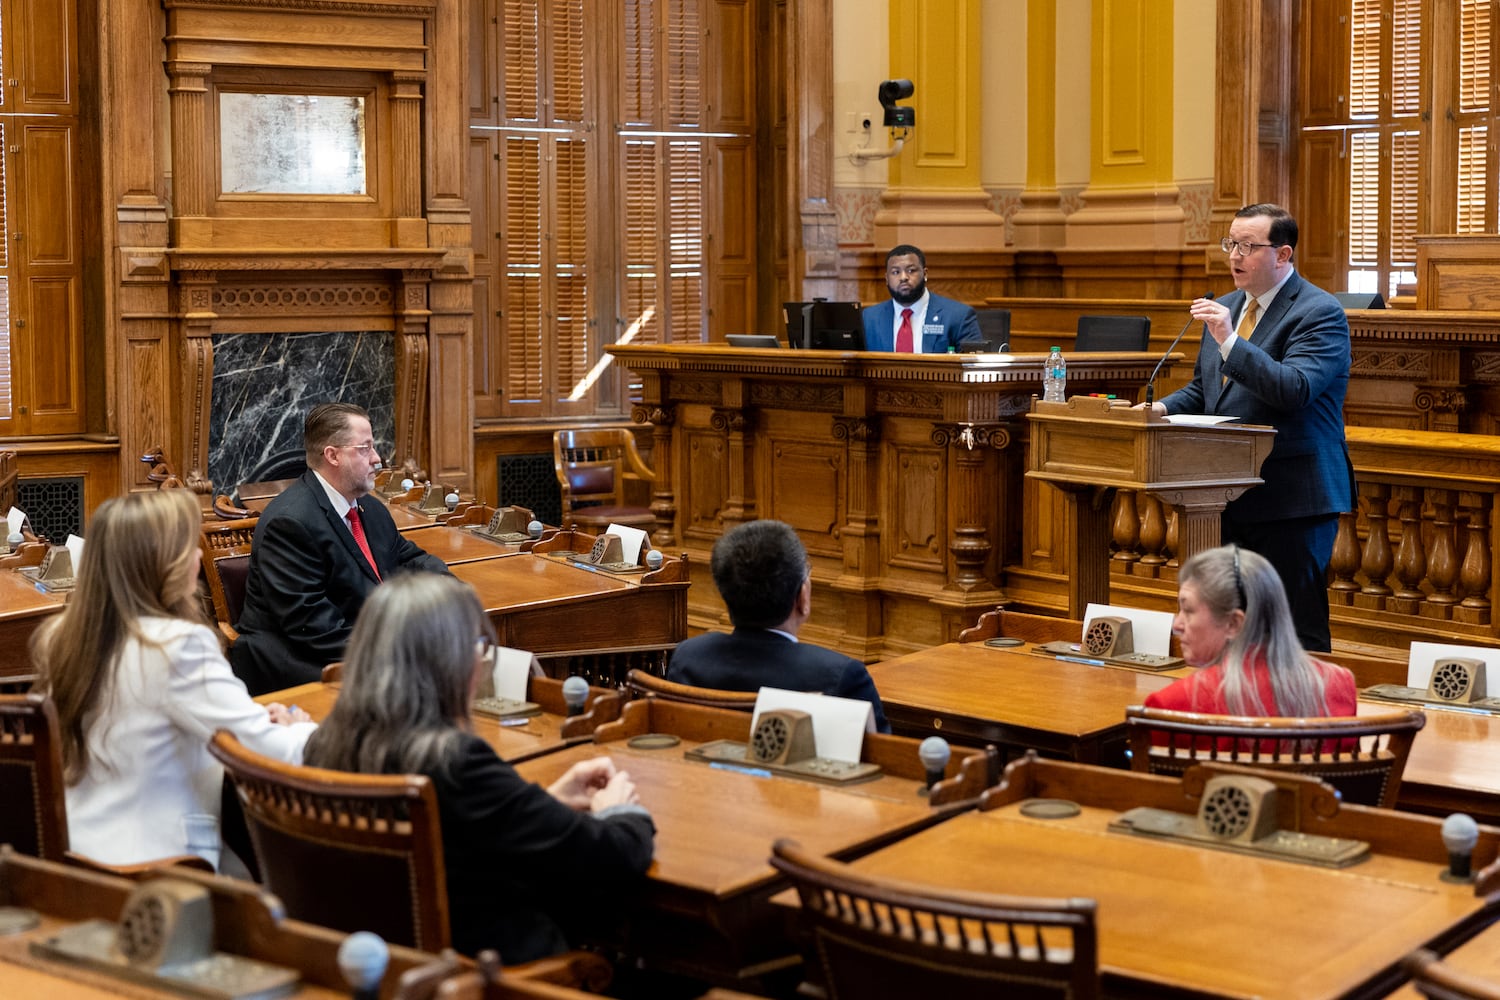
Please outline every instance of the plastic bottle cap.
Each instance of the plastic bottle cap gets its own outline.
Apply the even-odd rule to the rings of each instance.
[[[1050,351],[1055,352],[1060,352],[1060,347],[1054,344],[1050,349]]]

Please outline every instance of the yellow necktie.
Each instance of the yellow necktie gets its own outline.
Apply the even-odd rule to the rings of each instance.
[[[1242,315],[1237,330],[1237,336],[1248,341],[1252,337],[1257,319],[1258,307],[1258,302],[1255,298],[1249,297],[1242,311]]]
[[[1235,334],[1240,338],[1249,341],[1253,334],[1257,318],[1258,302],[1255,298],[1247,296],[1247,300],[1242,312]],[[1221,376],[1221,387],[1227,384],[1227,376]]]

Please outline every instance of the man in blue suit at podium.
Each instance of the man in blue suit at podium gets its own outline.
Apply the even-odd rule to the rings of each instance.
[[[961,350],[964,343],[982,341],[977,315],[970,306],[929,292],[926,286],[926,262],[924,252],[915,246],[903,244],[893,248],[887,255],[886,280],[892,299],[863,309],[865,350],[910,353],[944,353]]]

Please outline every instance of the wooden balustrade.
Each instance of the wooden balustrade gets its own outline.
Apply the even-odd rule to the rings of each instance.
[[[1500,641],[1500,624],[1494,620],[1496,541],[1492,528],[1500,498],[1500,436],[1352,427],[1345,432],[1356,472],[1359,509],[1341,517],[1330,570],[1329,596],[1334,639],[1404,649],[1412,640],[1443,640],[1488,643]],[[1176,515],[1153,498],[1123,492],[1116,497],[1112,526],[1112,589],[1122,602],[1170,609],[1176,602]]]

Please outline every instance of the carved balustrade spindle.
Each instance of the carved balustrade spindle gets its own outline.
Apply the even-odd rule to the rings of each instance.
[[[1136,501],[1136,491],[1123,489],[1117,494],[1112,524],[1113,560],[1124,564],[1122,570],[1128,573],[1132,565],[1138,558],[1137,549],[1139,541],[1140,525]]]
[[[1391,487],[1382,483],[1360,483],[1359,489],[1365,501],[1367,534],[1362,560],[1362,569],[1366,579],[1360,593],[1369,598],[1381,599],[1392,594],[1386,582],[1393,568],[1393,559],[1388,532],[1388,509]],[[1379,607],[1384,601],[1366,602],[1366,606]]]
[[[1495,499],[1493,493],[1461,492],[1459,501],[1468,514],[1468,527],[1464,556],[1460,571],[1460,585],[1465,596],[1459,609],[1455,609],[1455,618],[1474,624],[1490,624],[1492,565],[1490,530],[1490,509]]]
[[[1355,577],[1360,567],[1360,552],[1357,534],[1357,515],[1353,512],[1344,512],[1339,515],[1338,527],[1330,564],[1333,580],[1330,584],[1330,603],[1336,606],[1348,606],[1352,601],[1352,595],[1361,588]]]
[[[1168,562],[1165,547],[1168,534],[1167,515],[1164,506],[1159,499],[1148,494],[1141,497],[1140,504],[1142,511],[1139,543],[1141,554],[1139,561],[1141,566],[1149,569],[1150,575],[1157,576],[1158,568]]]
[[[1402,531],[1396,558],[1395,571],[1399,584],[1392,607],[1401,613],[1409,614],[1418,612],[1417,604],[1425,598],[1421,585],[1427,574],[1426,554],[1422,539],[1421,487],[1397,487],[1394,491]]]
[[[1460,598],[1453,592],[1458,579],[1459,566],[1455,533],[1454,509],[1456,502],[1456,491],[1439,489],[1430,491],[1433,513],[1432,543],[1429,555],[1429,579],[1433,588],[1428,604],[1441,608],[1440,617],[1447,617],[1447,607],[1458,603]]]

